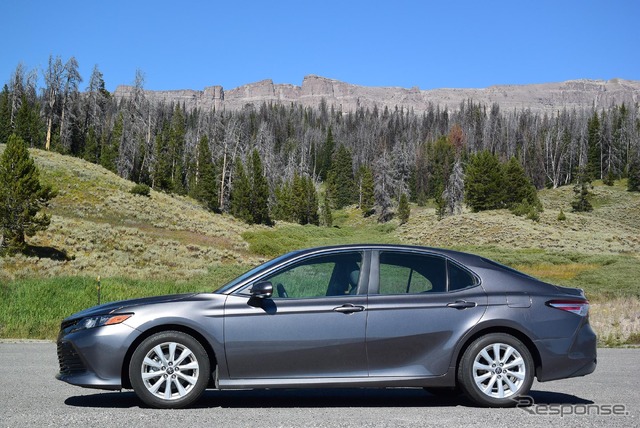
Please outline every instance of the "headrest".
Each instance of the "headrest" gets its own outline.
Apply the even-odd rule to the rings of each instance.
[[[349,276],[349,282],[352,287],[353,287],[357,286],[359,279],[360,272],[359,270],[355,270],[351,272]]]

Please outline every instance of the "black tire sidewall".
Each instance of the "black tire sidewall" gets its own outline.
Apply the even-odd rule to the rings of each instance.
[[[158,408],[182,408],[188,406],[197,400],[205,389],[208,384],[210,373],[210,364],[208,355],[200,342],[191,336],[185,333],[177,331],[167,331],[154,334],[143,341],[138,345],[132,355],[129,367],[129,375],[132,387],[137,396],[146,404],[151,407]],[[169,342],[174,342],[182,345],[188,348],[194,355],[198,362],[199,367],[198,374],[198,379],[196,383],[189,393],[180,399],[172,400],[164,400],[157,397],[148,391],[141,376],[141,368],[145,357],[149,351],[157,345]]]
[[[517,404],[517,397],[527,394],[532,386],[534,375],[534,363],[529,350],[520,340],[513,336],[505,333],[491,333],[476,339],[466,350],[460,362],[458,370],[458,382],[464,392],[471,400],[480,405],[490,407],[511,407]],[[473,366],[475,358],[482,349],[494,343],[503,343],[511,346],[519,352],[525,363],[526,374],[524,382],[516,394],[510,397],[501,399],[490,397],[484,394],[476,385],[473,376]]]

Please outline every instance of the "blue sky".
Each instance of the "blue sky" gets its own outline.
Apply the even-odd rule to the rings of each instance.
[[[434,88],[480,88],[498,84],[520,84],[554,82],[580,78],[640,80],[640,0],[424,1],[304,1],[193,1],[3,0],[0,5],[3,39],[0,45],[0,84],[6,83],[20,61],[29,69],[45,69],[50,54],[61,57],[63,61],[74,55],[80,65],[83,90],[96,63],[103,74],[107,88],[112,91],[120,84],[132,84],[137,68],[144,73],[146,90],[203,89],[207,86],[220,85],[227,89],[264,79],[300,85],[305,75],[315,74],[359,85]]]

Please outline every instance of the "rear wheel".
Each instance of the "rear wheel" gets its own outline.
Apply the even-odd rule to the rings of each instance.
[[[129,368],[129,374],[132,386],[137,396],[148,405],[157,408],[180,408],[190,405],[199,398],[207,385],[210,374],[210,365],[207,353],[201,344],[190,335],[176,331],[168,331],[155,334],[144,340],[133,353]]]
[[[466,350],[461,360],[458,370],[458,380],[461,387],[468,397],[480,405],[492,407],[509,407],[517,404],[515,399],[519,396],[527,394],[531,387],[534,375],[534,363],[528,348],[518,339],[510,335],[502,333],[496,333],[483,336],[473,342]]]

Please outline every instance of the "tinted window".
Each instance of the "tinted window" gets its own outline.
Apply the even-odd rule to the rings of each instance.
[[[472,286],[476,284],[476,279],[472,274],[453,263],[449,262],[448,264],[449,272],[449,291],[453,291],[461,289]]]
[[[224,285],[214,292],[224,292],[234,287],[250,277],[264,270],[268,270],[272,266],[276,265],[285,259],[299,252],[297,250],[292,252],[288,253],[271,260],[248,271]]]
[[[334,255],[315,257],[287,267],[261,280],[270,281],[274,288],[273,298],[305,298],[356,294],[359,280],[362,257],[361,253],[342,253]]]
[[[440,257],[407,253],[400,253],[384,252],[380,254],[379,279],[379,294],[388,294],[419,293],[426,292],[441,292],[446,291],[446,260]]]

